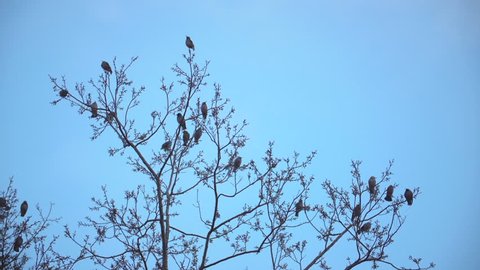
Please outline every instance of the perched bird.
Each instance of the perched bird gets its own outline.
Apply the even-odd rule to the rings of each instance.
[[[202,131],[201,127],[200,127],[196,129],[193,135],[195,143],[198,143],[200,138],[202,135]]]
[[[356,218],[357,220],[360,216],[361,212],[361,205],[359,204],[355,206],[352,213],[352,219],[351,217],[352,223]]]
[[[298,217],[300,212],[304,209],[303,201],[302,199],[298,199],[300,200],[296,203],[295,208],[295,216]]]
[[[161,147],[162,150],[166,151],[170,151],[172,143],[171,141],[167,141],[163,143]]]
[[[394,187],[393,185],[389,185],[387,188],[385,199],[387,201],[392,201],[393,191],[394,193]]]
[[[183,133],[183,140],[184,146],[187,146],[190,139],[190,135],[187,130],[184,130]]]
[[[14,244],[14,251],[19,252],[19,250],[21,246],[23,243],[23,238],[20,236],[19,236],[15,239]]]
[[[236,172],[241,165],[242,161],[242,159],[239,155],[238,157],[236,157],[233,163],[233,171]]]
[[[68,96],[69,93],[66,89],[62,89],[59,93],[60,97],[64,98]]]
[[[27,201],[23,201],[20,208],[20,212],[22,217],[26,215],[28,209],[28,205]]]
[[[412,205],[413,203],[413,192],[409,189],[407,188],[405,191],[404,195],[406,200],[408,204],[408,205]]]
[[[91,118],[96,118],[98,115],[98,106],[96,102],[94,102],[89,106],[91,107],[91,111],[92,113]]]
[[[115,118],[116,114],[115,112],[108,112],[106,116],[105,121],[109,123],[110,124],[112,123]]]
[[[363,224],[360,229],[359,232],[360,233],[364,232],[368,232],[371,228],[371,222],[366,222],[368,223]]]
[[[188,36],[186,36],[186,40],[185,42],[186,46],[190,49],[195,50],[194,44],[190,37]]]
[[[186,128],[186,123],[184,118],[181,113],[177,113],[177,121],[181,127],[185,130]]]
[[[7,208],[7,201],[4,197],[0,197],[0,208]]]
[[[374,195],[375,193],[376,184],[376,180],[375,176],[371,176],[368,181],[369,191],[371,195]]]
[[[108,73],[112,74],[112,70],[108,62],[104,61],[102,61],[101,66],[104,71]]]
[[[201,106],[201,110],[202,116],[204,120],[207,118],[208,108],[206,102],[203,102]]]

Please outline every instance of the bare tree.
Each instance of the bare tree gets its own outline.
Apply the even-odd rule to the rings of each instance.
[[[60,255],[55,246],[58,236],[48,236],[47,231],[52,223],[57,223],[59,219],[50,217],[52,206],[51,204],[47,213],[44,213],[38,205],[35,208],[36,212],[29,210],[27,201],[23,201],[21,207],[17,195],[17,191],[13,186],[13,178],[10,178],[9,184],[6,190],[1,192],[0,199],[0,269],[10,270],[25,269],[68,269],[72,263],[71,259],[67,256]]]
[[[103,186],[103,197],[93,199],[91,210],[98,213],[79,223],[80,228],[91,229],[91,235],[85,233],[81,237],[67,225],[65,234],[81,249],[79,259],[89,259],[105,269],[207,269],[237,257],[264,252],[270,253],[272,269],[287,269],[296,265],[301,269],[309,269],[316,264],[328,269],[324,256],[342,237],[354,241],[358,256],[349,261],[346,270],[365,262],[384,263],[396,268],[383,253],[404,221],[398,209],[406,202],[397,196],[393,203],[385,204],[380,197],[381,191],[365,198],[368,189],[360,177],[358,163],[354,163],[354,180],[351,194],[327,181],[322,185],[332,201],[324,205],[309,205],[309,192],[314,178],[303,173],[314,157],[315,151],[303,158],[296,153],[289,157],[278,157],[273,154],[274,142],[270,142],[262,157],[246,157],[243,151],[247,138],[243,133],[247,121],[234,124],[234,108],[228,108],[230,101],[222,96],[220,84],[206,85],[208,61],[202,65],[196,64],[193,42],[184,56],[185,65],[174,65],[172,70],[179,80],[175,83],[168,83],[162,78],[160,89],[163,98],[154,103],[161,105],[142,117],[150,119],[146,126],[133,116],[140,103],[140,97],[147,90],[143,86],[136,88],[126,74],[137,58],[132,58],[127,65],[118,65],[115,58],[111,64],[102,61],[103,72],[96,81],[90,80],[87,85],[78,82],[73,89],[67,86],[66,79],[50,77],[54,90],[59,96],[52,104],[66,101],[91,118],[93,132],[92,139],[96,139],[107,130],[119,138],[119,144],[109,148],[109,155],[127,154],[127,164],[145,178],[145,184],[125,192],[124,198],[111,198]],[[312,229],[325,247],[307,261],[306,245],[315,239],[296,240],[291,230],[299,227]],[[354,204],[360,204],[363,210],[352,222],[349,217]],[[389,180],[390,168],[376,185],[377,189]],[[370,222],[372,228],[362,227],[365,222]],[[392,215],[390,220],[382,220],[386,215]]]

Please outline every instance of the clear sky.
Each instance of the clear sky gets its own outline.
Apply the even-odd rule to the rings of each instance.
[[[182,60],[181,54],[185,53],[184,38],[187,33],[195,41],[198,61],[211,60],[209,83],[218,82],[237,110],[237,119],[246,119],[250,123],[245,134],[250,138],[245,155],[258,161],[269,140],[275,140],[278,154],[285,155],[297,151],[303,154],[318,149],[318,155],[309,171],[319,180],[327,179],[348,188],[350,159],[363,159],[363,174],[378,175],[386,166],[389,159],[395,159],[393,180],[403,186],[419,186],[423,193],[407,211],[407,221],[390,252],[398,262],[412,254],[437,263],[437,269],[476,269],[480,263],[480,202],[476,193],[480,188],[480,0],[331,1],[177,1],[173,4],[165,4],[161,1],[68,1],[29,1],[0,1],[0,112],[1,118],[0,188],[5,189],[9,176],[14,176],[20,197],[47,207],[49,202],[55,202],[54,215],[63,217],[62,223],[73,224],[87,214],[90,197],[99,194],[101,184],[107,184],[114,195],[145,181],[130,172],[123,157],[109,158],[106,147],[117,138],[111,134],[91,143],[89,122],[64,103],[55,108],[48,103],[55,98],[47,75],[64,76],[70,84],[95,78],[100,73],[99,62],[116,58],[124,64],[133,56],[140,56],[130,76],[138,86],[145,85],[149,91],[157,91],[162,75],[169,81],[176,80],[169,67]],[[332,259],[342,263],[348,253]],[[150,107],[155,100],[145,100]]]

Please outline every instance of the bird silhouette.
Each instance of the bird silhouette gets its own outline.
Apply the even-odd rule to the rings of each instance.
[[[20,213],[23,218],[26,214],[28,209],[28,205],[27,201],[23,201],[20,208]]]
[[[112,74],[112,70],[108,62],[104,61],[102,61],[101,66],[104,71],[108,73]]]
[[[376,184],[376,180],[375,176],[371,176],[368,181],[369,191],[371,195],[374,195],[375,193]]]
[[[354,207],[352,214],[352,217],[351,218],[352,222],[360,217],[361,211],[361,206],[362,205],[358,204]]]
[[[14,242],[14,251],[19,252],[19,250],[21,246],[23,243],[23,238],[21,236],[17,236]]]
[[[63,89],[59,92],[60,97],[64,98],[68,96],[69,92],[67,91],[69,90]]]
[[[241,165],[242,161],[242,159],[239,155],[238,157],[236,157],[233,163],[233,171],[236,172]]]
[[[92,116],[91,114],[91,118],[96,118],[98,115],[98,106],[96,102],[94,102],[90,105]]]
[[[202,116],[204,120],[207,118],[208,108],[206,102],[203,102],[201,106],[201,110]]]
[[[171,141],[167,141],[163,143],[161,147],[162,150],[166,151],[170,151],[172,143]]]
[[[360,229],[359,231],[360,233],[367,232],[371,229],[371,222],[366,222],[368,223],[363,224]]]
[[[187,146],[190,139],[190,135],[187,130],[184,130],[183,133],[183,140],[184,146]]]
[[[295,209],[295,216],[298,217],[300,212],[304,209],[303,199],[302,201],[301,197],[297,203],[296,202]]]
[[[7,208],[8,204],[7,205],[7,201],[4,197],[0,197],[0,208]]]
[[[105,122],[108,122],[109,124],[113,124],[112,123],[116,116],[116,113],[114,112],[108,112],[106,115]]]
[[[387,188],[385,199],[387,201],[392,201],[393,191],[394,193],[394,187],[393,185],[389,185]]]
[[[196,129],[193,135],[195,143],[198,143],[200,138],[202,135],[202,131],[201,127],[200,127]]]
[[[177,121],[180,126],[185,130],[186,128],[186,123],[184,118],[181,113],[177,113]]]
[[[412,205],[413,203],[413,192],[409,189],[407,188],[405,191],[404,196],[408,204],[408,205]]]
[[[185,42],[186,46],[190,49],[195,50],[195,47],[193,42],[189,36],[186,36],[186,40]]]

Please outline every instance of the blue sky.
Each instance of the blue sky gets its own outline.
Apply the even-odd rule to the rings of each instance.
[[[106,183],[114,194],[143,182],[125,164],[125,158],[109,158],[106,149],[116,138],[111,133],[91,143],[89,121],[64,104],[54,107],[48,103],[55,98],[47,75],[65,75],[69,84],[94,78],[100,73],[99,62],[116,58],[124,64],[133,56],[140,56],[130,76],[139,85],[145,85],[150,92],[158,89],[162,75],[169,81],[176,80],[170,69],[173,64],[182,62],[185,34],[190,35],[196,44],[197,61],[211,60],[209,83],[218,82],[237,110],[236,120],[246,119],[249,123],[246,133],[250,139],[244,154],[258,161],[269,140],[275,140],[277,154],[284,155],[297,151],[303,154],[318,149],[318,156],[307,172],[315,175],[318,180],[330,179],[334,183],[348,187],[350,159],[363,160],[363,174],[378,175],[386,166],[389,159],[395,159],[394,180],[402,186],[420,186],[423,195],[406,211],[407,221],[390,254],[400,262],[412,254],[437,263],[438,269],[475,269],[479,264],[480,233],[477,228],[480,221],[480,204],[476,192],[480,187],[480,19],[480,2],[472,0],[373,1],[177,1],[173,4],[164,4],[159,1],[52,1],[39,1],[3,1],[0,5],[0,113],[2,122],[0,164],[0,188],[4,189],[10,176],[14,176],[20,197],[43,206],[55,202],[54,214],[63,217],[62,223],[73,224],[87,213],[90,197],[100,193],[99,186]],[[348,254],[339,254],[331,260],[343,261]],[[155,106],[155,100],[145,100],[146,106]]]

